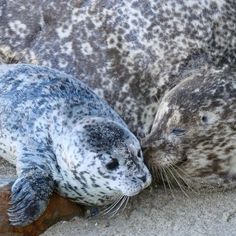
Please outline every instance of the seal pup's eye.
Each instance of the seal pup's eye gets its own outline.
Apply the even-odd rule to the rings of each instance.
[[[118,160],[116,159],[112,159],[107,165],[106,163],[106,168],[109,170],[115,170],[119,165]]]
[[[172,129],[171,133],[172,133],[177,136],[181,136],[184,135],[185,131],[184,129],[179,128],[176,128]]]

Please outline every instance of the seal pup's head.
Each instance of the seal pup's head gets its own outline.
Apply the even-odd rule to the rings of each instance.
[[[236,71],[231,69],[226,68],[219,70],[212,69],[200,71],[188,77],[165,95],[159,107],[151,132],[143,141],[143,145],[147,147],[145,154],[146,160],[148,164],[154,171],[165,169],[172,179],[178,177],[187,181],[199,183],[200,185],[219,186],[227,185],[236,178],[236,160],[235,162],[236,146],[235,142],[236,138]]]
[[[58,191],[77,202],[88,205],[106,205],[116,201],[121,200],[123,196],[129,197],[137,194],[151,183],[151,175],[144,162],[140,144],[136,137],[125,127],[119,123],[108,119],[95,117],[85,117],[84,119],[77,121],[73,128],[60,137],[60,139],[57,143],[57,154],[58,163],[62,170],[61,174],[64,179],[59,181]]]

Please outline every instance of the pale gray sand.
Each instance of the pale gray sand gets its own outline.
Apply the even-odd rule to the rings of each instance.
[[[126,236],[162,235],[187,236],[210,235],[208,236],[236,235],[236,190],[224,192],[204,193],[189,193],[190,197],[185,197],[180,191],[176,191],[173,198],[170,191],[165,192],[163,187],[148,189],[138,196],[131,200],[124,212],[116,217],[108,220],[96,219],[92,220],[79,218],[78,217],[68,222],[60,222],[45,232],[42,236],[63,236],[67,235],[74,236],[92,236],[96,235],[101,236]],[[14,168],[8,165],[0,159],[0,177],[6,174],[10,175],[14,174]]]
[[[193,236],[204,235],[212,236],[215,235],[236,235],[236,191],[222,193],[212,193],[196,195],[191,194],[191,198],[185,198],[181,192],[177,192],[173,200],[169,191],[166,194],[163,188],[152,191],[146,191],[134,199],[125,212],[116,218],[109,220],[89,220],[77,218],[69,222],[59,223],[42,235],[49,236],[58,235],[62,236],[66,235],[75,236],[80,235],[92,236],[96,235],[113,236],[119,236],[130,235],[134,236],[153,235],[182,235],[180,236],[189,235]]]

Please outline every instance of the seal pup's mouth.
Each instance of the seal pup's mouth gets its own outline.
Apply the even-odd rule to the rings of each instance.
[[[128,191],[125,193],[120,192],[120,193],[116,199],[111,203],[105,206],[101,207],[91,207],[87,215],[89,217],[98,217],[96,216],[103,217],[113,217],[119,213],[124,211],[128,203],[130,198],[137,195],[138,194],[144,189],[150,185],[152,180],[151,174],[150,173],[138,178],[143,182],[140,186],[140,188],[136,188],[131,190],[133,191]]]

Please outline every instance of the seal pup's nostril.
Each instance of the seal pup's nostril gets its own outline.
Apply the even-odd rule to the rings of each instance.
[[[145,183],[147,179],[147,175],[143,175],[145,176],[139,177],[137,177]]]

